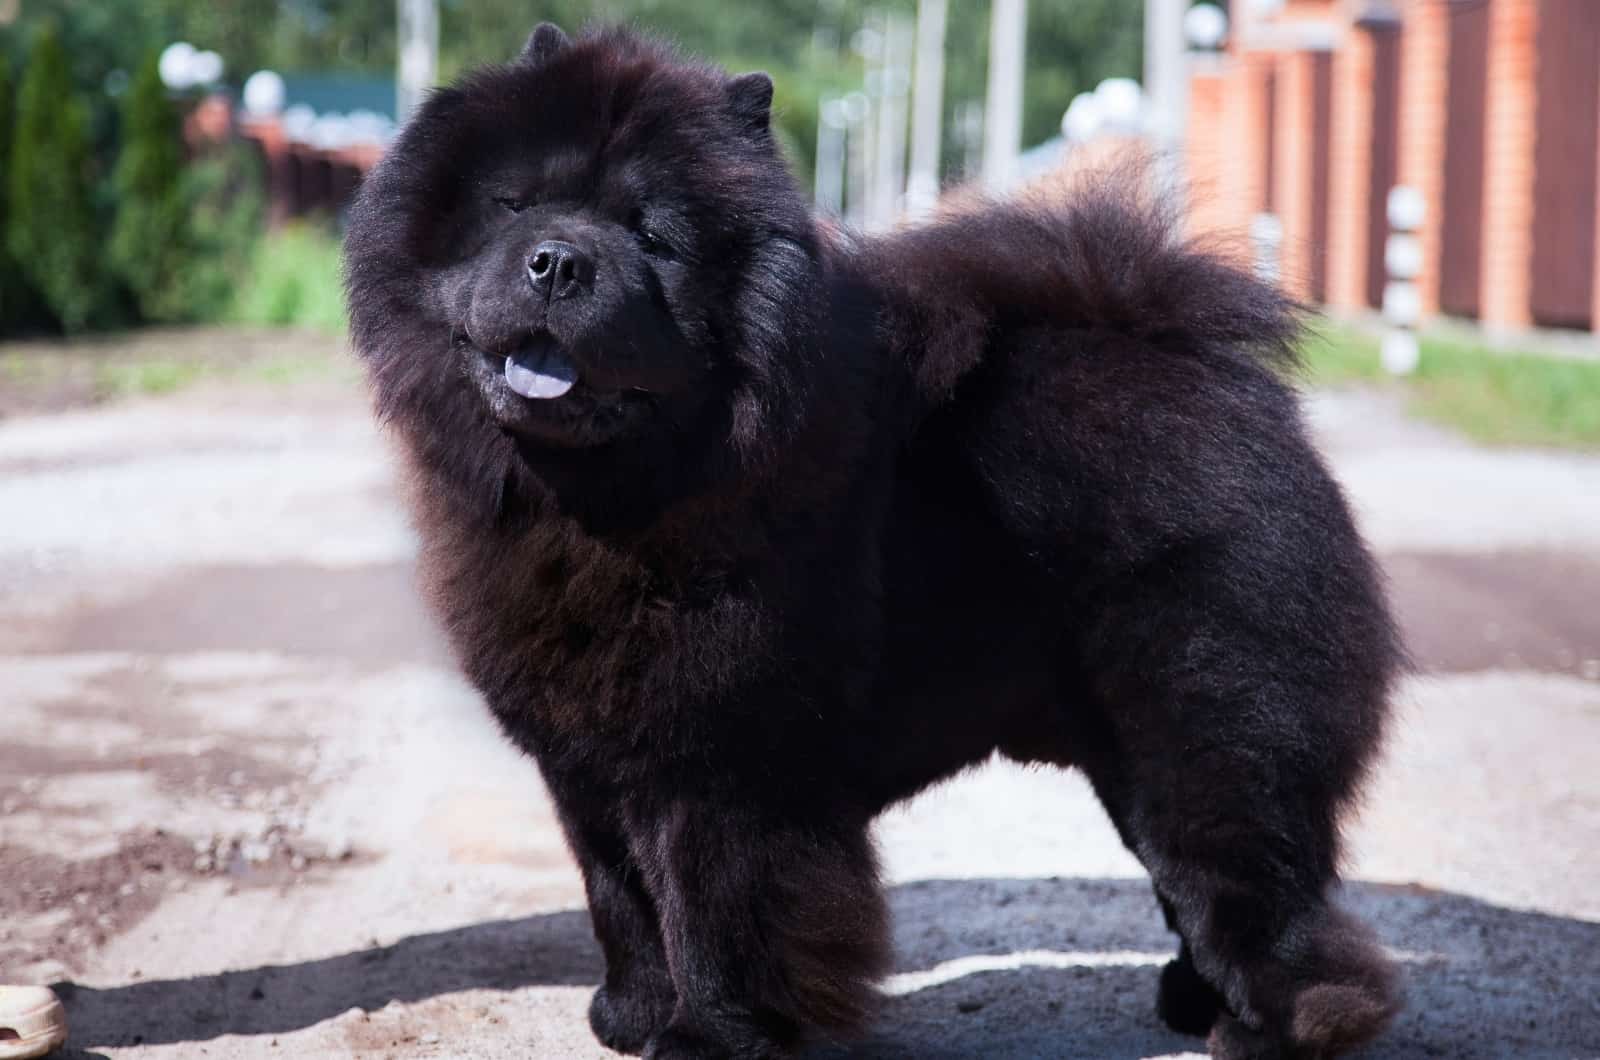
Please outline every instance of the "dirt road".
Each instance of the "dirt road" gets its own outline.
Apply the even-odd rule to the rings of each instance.
[[[411,588],[412,538],[394,500],[385,453],[356,392],[327,383],[295,389],[214,385],[167,398],[0,420],[0,982],[61,982],[77,1057],[601,1057],[582,1016],[601,967],[569,860],[535,772],[503,743],[447,659]],[[1412,646],[1427,671],[1405,685],[1392,749],[1352,836],[1350,904],[1372,919],[1407,967],[1411,1007],[1371,1057],[1600,1057],[1600,542],[1600,457],[1480,450],[1407,422],[1380,398],[1346,394],[1312,401],[1318,431],[1388,568]],[[926,795],[881,823],[900,963],[877,1031],[847,1055],[882,1057],[1146,1057],[1182,1054],[1197,1044],[1164,1031],[1151,1013],[1157,969],[1173,948],[1140,872],[1077,777],[993,765]]]

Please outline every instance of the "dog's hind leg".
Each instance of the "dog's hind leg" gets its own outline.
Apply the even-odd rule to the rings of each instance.
[[[1169,762],[1165,790],[1141,791],[1109,775],[1097,761],[1088,768],[1109,809],[1124,822],[1184,943],[1178,958],[1163,971],[1158,1004],[1163,1018],[1178,1031],[1211,1034],[1212,1055],[1230,1060],[1328,1057],[1365,1042],[1381,1031],[1398,1008],[1391,966],[1366,929],[1327,904],[1333,876],[1318,866],[1314,848],[1329,840],[1305,834],[1324,828],[1325,815],[1303,812],[1269,776],[1250,773],[1260,762],[1252,753],[1213,749],[1202,752],[1217,769]],[[1131,768],[1148,777],[1153,762]]]
[[[1075,647],[1074,666],[1081,669],[1080,744],[1074,753],[1129,846],[1144,864],[1188,952],[1164,979],[1163,1016],[1197,994],[1189,969],[1218,992],[1225,1007],[1210,1030],[1213,1055],[1233,1060],[1332,1057],[1379,1034],[1400,1006],[1392,966],[1367,929],[1329,904],[1337,879],[1339,819],[1376,747],[1393,660],[1389,630],[1380,612],[1330,597],[1316,639],[1272,619],[1295,604],[1287,593],[1270,602],[1244,599],[1214,578],[1218,557],[1201,550],[1167,556],[1158,570],[1129,577],[1108,590],[1107,603]]]
[[[1077,758],[1147,870],[1184,943],[1184,952],[1162,978],[1162,1016],[1186,1030],[1202,1030],[1208,984],[1225,1006],[1211,1028],[1211,1053],[1228,1060],[1331,1057],[1375,1038],[1398,1008],[1394,971],[1367,929],[1331,906],[1339,808],[1347,797],[1346,778],[1334,763],[1340,750],[1311,739],[1297,720],[1334,707],[1328,703],[1268,703],[1276,695],[1319,695],[1314,689],[1245,677],[1253,665],[1241,655],[1228,662],[1225,677],[1175,681],[1161,690],[1162,678],[1189,673],[1211,648],[1187,644],[1175,666],[1152,665],[1118,688],[1116,705],[1107,705],[1107,738]]]
[[[1203,1037],[1209,1033],[1226,1008],[1222,996],[1199,972],[1195,966],[1190,945],[1180,926],[1173,905],[1156,889],[1155,894],[1163,914],[1167,928],[1179,938],[1179,952],[1163,968],[1159,978],[1156,1009],[1159,1016],[1168,1027],[1181,1034]],[[1132,836],[1127,832],[1120,815],[1112,814],[1112,821],[1126,847],[1137,856],[1138,852]],[[1063,756],[1056,764],[1069,765],[1070,759]]]
[[[1203,1037],[1209,1033],[1226,1007],[1221,995],[1199,972],[1195,966],[1190,946],[1182,931],[1172,904],[1156,889],[1155,894],[1163,914],[1167,928],[1179,938],[1179,952],[1163,967],[1159,978],[1156,1009],[1159,1016],[1168,1027],[1181,1034]],[[1132,837],[1127,831],[1119,814],[1112,814],[1112,821],[1126,847],[1137,856],[1138,852]],[[1057,764],[1068,765],[1070,759],[1062,757]]]

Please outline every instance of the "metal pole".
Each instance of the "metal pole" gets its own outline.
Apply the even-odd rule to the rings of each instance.
[[[865,227],[868,216],[868,191],[870,183],[869,149],[871,106],[865,93],[854,93],[844,99],[846,128],[846,219],[851,226],[859,229]]]
[[[819,109],[818,136],[814,188],[815,204],[820,211],[836,216],[842,215],[844,200],[844,173],[846,157],[847,106],[843,100],[829,97],[822,100]]]
[[[397,0],[398,50],[396,93],[396,122],[403,124],[437,80],[439,39],[438,0]]]
[[[1021,144],[1022,108],[1026,28],[1026,0],[994,0],[992,7],[983,164],[984,183],[992,193],[1004,193],[1015,179]]]
[[[1150,133],[1158,158],[1157,173],[1168,191],[1175,191],[1181,187],[1183,178],[1181,152],[1185,131],[1188,102],[1187,49],[1183,24],[1189,0],[1145,0],[1144,92],[1151,117]]]
[[[918,8],[913,100],[911,163],[906,195],[907,213],[913,217],[925,215],[936,202],[939,191],[939,166],[942,130],[942,96],[947,0],[920,0]]]
[[[962,150],[962,160],[961,175],[964,180],[974,180],[981,174],[984,116],[984,106],[982,100],[968,99],[956,105],[953,117],[955,138]]]
[[[862,28],[857,35],[857,51],[864,59],[863,99],[866,109],[862,114],[860,128],[851,130],[860,138],[860,172],[854,177],[860,181],[859,210],[854,194],[857,189],[853,184],[851,208],[857,219],[855,223],[862,228],[875,227],[882,212],[880,201],[881,185],[879,179],[882,124],[879,117],[883,98],[886,44],[885,37],[885,19],[882,10],[870,9],[865,15]]]
[[[875,227],[885,227],[894,223],[901,211],[905,182],[907,103],[910,86],[910,70],[914,38],[913,26],[907,17],[891,12],[885,21],[878,136],[875,206],[877,213],[873,221]]]

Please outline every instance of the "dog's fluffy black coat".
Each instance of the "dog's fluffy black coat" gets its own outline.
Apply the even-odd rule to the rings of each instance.
[[[591,1007],[592,1028],[607,1045],[660,1058],[780,1055],[810,1031],[846,1032],[863,1024],[887,959],[885,913],[867,826],[884,807],[991,754],[1082,769],[1149,874],[1182,950],[1161,978],[1160,1012],[1226,1057],[1327,1056],[1376,1035],[1397,1007],[1389,965],[1364,930],[1331,907],[1341,815],[1375,752],[1400,654],[1373,566],[1280,378],[1296,332],[1292,309],[1270,288],[1171,235],[1154,213],[1100,187],[1055,205],[983,205],[899,234],[857,241],[827,233],[811,216],[768,131],[770,81],[728,76],[623,30],[567,37],[544,25],[513,64],[476,73],[430,98],[361,191],[346,248],[353,337],[409,464],[427,583],[464,666],[511,737],[539,761],[583,872],[608,974]],[[579,382],[565,397],[540,401],[511,392],[500,373],[506,357],[570,366]],[[535,246],[577,263],[551,282]]]

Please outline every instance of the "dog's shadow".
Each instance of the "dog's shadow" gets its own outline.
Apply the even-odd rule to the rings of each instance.
[[[815,1057],[1150,1057],[1203,1049],[1200,1042],[1168,1032],[1152,1014],[1159,965],[1174,947],[1145,882],[1134,880],[925,880],[892,889],[898,971],[874,1033],[861,1044],[813,1049]],[[354,1008],[370,1010],[467,990],[597,984],[603,969],[585,912],[567,911],[408,937],[392,945],[294,964],[106,988],[61,984],[77,1049],[211,1040],[223,1035],[267,1035],[302,1029]],[[1506,909],[1461,896],[1412,888],[1357,885],[1344,896],[1346,905],[1373,923],[1407,969],[1407,1010],[1367,1057],[1571,1057],[1593,1055],[1600,1046],[1600,924]]]

